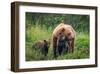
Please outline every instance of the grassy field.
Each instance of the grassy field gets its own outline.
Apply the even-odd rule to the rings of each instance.
[[[33,27],[28,27],[26,30],[26,45],[25,43],[26,47],[25,51],[26,49],[25,55],[26,53],[25,58],[26,56],[26,61],[42,60],[54,60],[53,55],[53,51],[51,47],[50,46],[48,54],[49,55],[45,56],[38,51],[38,48],[37,51],[34,49],[32,49],[32,44],[37,41],[40,40],[48,39],[47,40],[52,37],[51,36],[53,30],[50,26],[48,29],[44,27],[36,26],[31,26]],[[57,59],[61,60],[66,59],[82,59],[89,58],[89,34],[84,32],[78,32],[77,30],[76,34],[75,45],[75,49],[74,53],[70,53],[62,54],[62,55],[57,57]]]

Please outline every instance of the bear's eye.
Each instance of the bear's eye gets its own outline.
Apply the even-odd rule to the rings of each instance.
[[[61,33],[58,34],[61,35]]]

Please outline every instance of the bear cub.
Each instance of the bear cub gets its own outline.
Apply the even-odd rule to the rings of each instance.
[[[32,49],[38,50],[43,54],[46,56],[48,54],[49,46],[50,45],[49,41],[45,40],[40,40],[36,42],[32,45]]]

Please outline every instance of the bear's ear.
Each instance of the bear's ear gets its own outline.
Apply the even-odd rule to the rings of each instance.
[[[64,32],[65,30],[63,27],[61,31]]]
[[[44,42],[47,42],[45,39]]]

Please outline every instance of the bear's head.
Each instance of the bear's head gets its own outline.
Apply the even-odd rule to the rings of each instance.
[[[63,32],[66,38],[66,39],[70,40],[74,38],[75,38],[75,33],[73,33],[74,31],[71,26],[65,25],[64,24],[64,28],[62,25],[61,32]]]

